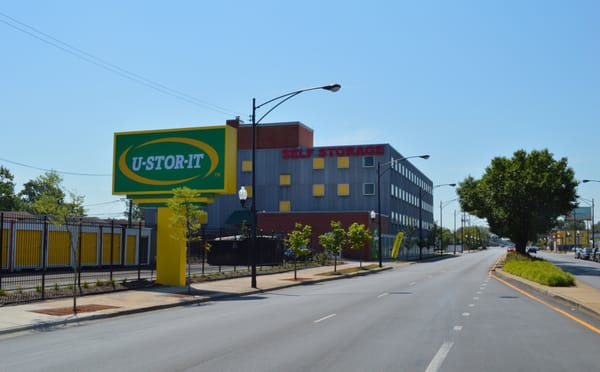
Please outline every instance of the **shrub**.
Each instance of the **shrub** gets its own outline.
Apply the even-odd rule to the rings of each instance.
[[[508,253],[504,266],[504,270],[507,272],[524,278],[548,286],[570,286],[574,285],[575,281],[573,276],[549,262],[514,253]]]
[[[87,289],[89,286],[89,282],[87,281],[83,281],[82,283],[82,287]]]
[[[97,280],[96,282],[96,286],[99,287],[103,286],[104,284],[105,283],[101,280]]]

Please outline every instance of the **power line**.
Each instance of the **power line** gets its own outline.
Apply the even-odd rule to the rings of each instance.
[[[26,164],[6,159],[0,157],[0,161],[28,168],[33,169],[39,170],[47,172],[55,172],[59,174],[79,176],[103,177],[111,177],[113,174],[107,174],[85,173],[61,171],[53,169],[49,169],[33,166]]]
[[[0,21],[8,26],[76,57],[82,60],[127,79],[162,93],[201,107],[227,115],[237,116],[241,116],[239,113],[196,98],[190,95],[168,87],[163,84],[155,82],[140,75],[127,70],[113,63],[108,62],[81,49],[73,46],[20,21],[4,13],[0,12],[1,16],[11,21],[0,19]]]

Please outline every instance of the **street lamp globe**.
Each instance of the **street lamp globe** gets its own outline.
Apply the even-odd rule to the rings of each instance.
[[[247,191],[244,186],[241,186],[239,192],[238,190],[238,195],[242,208],[244,208],[248,195]]]

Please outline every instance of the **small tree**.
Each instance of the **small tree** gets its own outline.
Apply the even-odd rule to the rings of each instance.
[[[342,247],[346,242],[346,233],[343,228],[341,222],[337,221],[331,221],[330,225],[332,229],[330,232],[323,234],[319,236],[319,242],[327,252],[333,255],[334,259],[334,273],[337,269],[337,256],[342,252]]]
[[[308,247],[312,233],[312,229],[310,225],[303,225],[300,223],[295,223],[295,229],[291,232],[290,232],[286,240],[287,244],[289,245],[293,252],[295,257],[294,264],[294,280],[298,279],[297,278],[297,259],[300,257],[304,257],[312,253]]]
[[[185,187],[173,189],[173,197],[167,203],[168,208],[172,211],[172,216],[170,222],[170,226],[173,230],[172,237],[176,240],[184,240],[186,244],[186,257],[188,269],[188,276],[187,280],[189,293],[191,291],[190,274],[191,269],[189,256],[190,252],[190,242],[193,240],[198,240],[202,238],[192,235],[201,228],[201,218],[206,215],[206,212],[200,208],[195,200],[199,197],[198,191]]]
[[[348,240],[351,249],[355,250],[359,250],[364,248],[365,244],[372,240],[372,237],[365,225],[354,222],[349,226],[347,234]],[[362,267],[362,255],[360,261],[360,267]]]
[[[34,202],[33,207],[36,212],[47,216],[52,224],[58,226],[65,225],[70,239],[70,250],[72,259],[73,275],[73,314],[77,315],[77,294],[78,256],[79,235],[81,228],[81,219],[85,212],[83,205],[84,197],[71,192],[69,192],[71,203],[64,203],[61,196],[65,193],[60,189],[60,193],[52,192],[40,194]]]

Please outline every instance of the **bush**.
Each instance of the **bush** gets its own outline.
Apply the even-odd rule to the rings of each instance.
[[[574,277],[551,263],[540,259],[533,258],[515,253],[508,253],[504,266],[504,270],[507,272],[544,285],[556,287],[572,286],[575,282]]]

